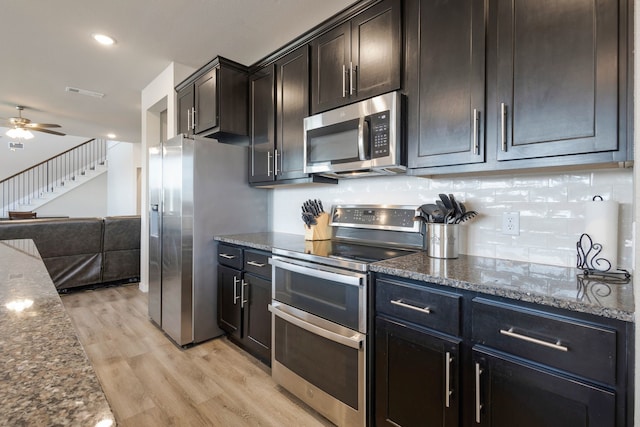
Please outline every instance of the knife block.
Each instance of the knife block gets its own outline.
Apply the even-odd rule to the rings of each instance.
[[[314,240],[327,240],[331,239],[331,228],[329,225],[329,213],[323,212],[316,218],[317,224],[309,226],[305,226],[305,240],[313,241]]]

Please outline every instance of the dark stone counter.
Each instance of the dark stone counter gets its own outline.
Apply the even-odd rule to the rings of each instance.
[[[424,252],[418,252],[413,254],[371,264],[370,271],[426,282],[529,302],[626,321],[634,321],[633,283],[612,283],[581,277],[581,271],[575,268],[562,267],[506,260],[462,255],[458,258],[449,260],[431,258]],[[253,233],[214,237],[219,241],[270,251],[275,248],[305,253],[305,245],[311,242],[304,242],[304,236],[284,233]]]
[[[0,243],[0,364],[3,368],[0,384],[0,425],[14,426],[27,425],[50,426],[115,426],[115,419],[94,371],[77,337],[76,332],[34,244],[31,240],[8,240]]]

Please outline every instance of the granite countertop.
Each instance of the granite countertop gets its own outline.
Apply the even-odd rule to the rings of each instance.
[[[94,371],[77,337],[76,332],[34,244],[31,240],[0,240],[0,363],[3,368],[0,385],[0,425],[42,425],[104,427],[115,425],[115,419]]]
[[[623,283],[611,283],[582,277],[580,269],[481,257],[461,255],[456,259],[438,259],[429,257],[424,251],[370,264],[370,271],[426,282],[529,302],[626,321],[634,321],[633,282]],[[215,240],[262,250],[270,251],[275,248],[305,253],[305,247],[311,242],[304,242],[304,235],[265,232],[222,236],[215,236]]]

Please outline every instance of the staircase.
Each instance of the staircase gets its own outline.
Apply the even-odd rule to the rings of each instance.
[[[102,139],[92,139],[1,181],[0,188],[1,203],[0,208],[0,217],[7,218],[9,211],[33,211],[63,194],[92,179],[107,171],[107,141]]]

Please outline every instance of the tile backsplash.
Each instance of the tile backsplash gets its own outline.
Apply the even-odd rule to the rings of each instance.
[[[590,201],[594,195],[600,195],[605,200],[614,200],[619,203],[618,234],[618,262],[620,267],[631,269],[633,264],[632,231],[633,169],[616,169],[589,172],[521,174],[480,177],[448,177],[426,178],[403,176],[364,178],[339,181],[338,185],[273,189],[271,201],[271,230],[278,232],[304,234],[300,211],[301,203],[308,199],[321,199],[326,209],[335,204],[396,204],[416,206],[426,203],[433,203],[440,193],[452,193],[470,209],[477,211],[480,215],[460,227],[460,253],[472,255],[572,267],[576,265],[576,241],[585,230],[584,203]],[[516,236],[502,234],[502,212],[520,212],[520,234]]]

